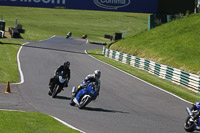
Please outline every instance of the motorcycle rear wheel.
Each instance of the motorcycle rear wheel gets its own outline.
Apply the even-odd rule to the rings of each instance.
[[[191,117],[192,116],[188,116],[184,124],[184,127],[185,131],[189,132],[193,132],[195,127],[195,123],[192,121],[190,121]]]

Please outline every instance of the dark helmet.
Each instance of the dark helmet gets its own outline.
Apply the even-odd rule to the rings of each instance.
[[[71,36],[72,34],[72,32],[68,32],[67,36],[68,35]]]
[[[69,68],[70,67],[70,63],[71,62],[68,61],[64,62],[64,66],[68,67]]]
[[[99,79],[101,75],[101,74],[100,70],[95,70],[94,72],[96,80],[97,79]]]

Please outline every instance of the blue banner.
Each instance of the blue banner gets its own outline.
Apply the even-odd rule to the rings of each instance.
[[[57,8],[75,9],[86,10],[90,10],[109,11],[127,12],[146,13],[157,13],[158,7],[158,0],[0,0],[0,5],[15,6],[35,7]]]

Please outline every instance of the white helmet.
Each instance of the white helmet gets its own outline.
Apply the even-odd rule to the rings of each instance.
[[[100,70],[96,70],[94,71],[95,77],[97,80],[100,78],[101,74]]]

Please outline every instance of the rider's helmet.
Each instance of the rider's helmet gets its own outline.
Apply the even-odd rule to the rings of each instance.
[[[64,62],[64,66],[68,67],[69,68],[70,67],[70,63],[71,62],[68,61]]]
[[[96,70],[94,71],[95,77],[95,79],[99,80],[98,79],[100,78],[101,74],[100,70]]]

